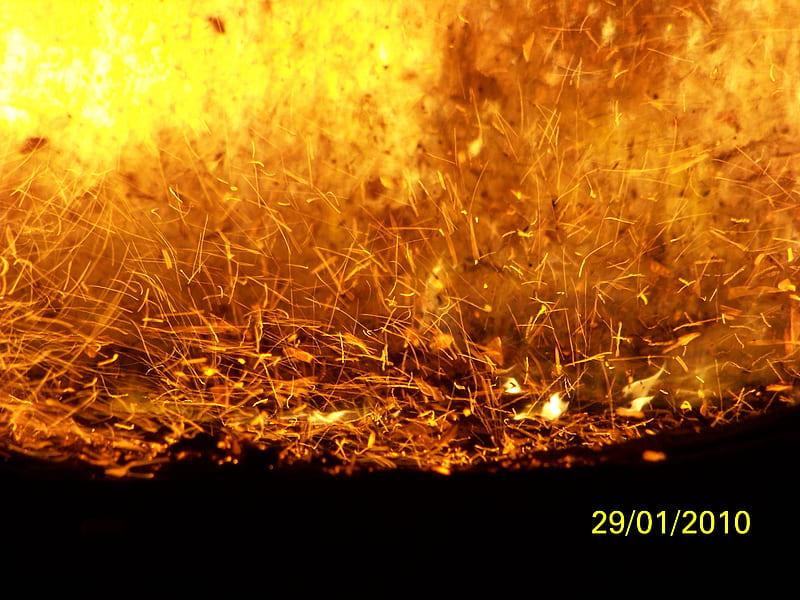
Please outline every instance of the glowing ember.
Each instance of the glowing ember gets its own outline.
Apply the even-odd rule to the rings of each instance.
[[[558,419],[565,412],[568,407],[569,403],[562,400],[560,393],[555,393],[550,396],[547,402],[542,403],[536,402],[527,407],[521,414],[515,415],[514,419],[519,420],[535,416],[540,416],[548,420]]]

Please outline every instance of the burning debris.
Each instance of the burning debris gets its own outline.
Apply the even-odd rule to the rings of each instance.
[[[195,452],[178,450],[187,440],[211,436],[215,462],[236,462],[250,449],[273,449],[278,465],[315,464],[334,472],[403,467],[441,472],[546,461],[549,451],[602,447],[689,424],[720,426],[796,401],[798,322],[797,101],[800,28],[785,27],[789,0],[752,1],[746,9],[711,0],[683,8],[657,0],[624,7],[598,2],[487,5],[483,2],[385,3],[219,3],[211,1],[161,4],[156,11],[88,3],[97,26],[52,27],[75,17],[47,2],[33,4],[51,18],[30,19],[30,3],[12,3],[0,18],[5,89],[0,94],[0,120],[5,142],[0,200],[0,452],[95,465],[111,476],[149,476]]]

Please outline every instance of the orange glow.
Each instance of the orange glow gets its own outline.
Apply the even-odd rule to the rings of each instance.
[[[443,0],[420,2],[192,0],[137,4],[92,0],[80,3],[31,0],[4,3],[0,26],[0,449],[41,457],[78,454],[113,476],[144,476],[167,460],[172,444],[202,432],[220,436],[221,462],[236,462],[241,444],[279,447],[286,463],[323,457],[345,469],[411,466],[444,474],[573,443],[594,447],[638,437],[644,419],[652,430],[701,417],[719,424],[770,408],[775,395],[792,404],[800,337],[798,244],[800,216],[796,161],[800,111],[800,20],[792,0],[704,1],[683,8],[671,3],[555,2]]]

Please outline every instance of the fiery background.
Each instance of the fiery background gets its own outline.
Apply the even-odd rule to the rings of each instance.
[[[192,439],[211,439],[213,461],[235,463],[249,449],[270,449],[278,466],[312,464],[336,473],[402,467],[440,472],[590,462],[594,450],[671,429],[703,431],[795,403],[799,328],[797,159],[800,118],[800,15],[791,0],[460,2],[203,2],[185,2],[64,2],[11,2],[0,18],[0,453],[95,466],[109,476],[151,477],[166,464],[193,456]],[[642,458],[657,462],[670,457],[654,450]]]

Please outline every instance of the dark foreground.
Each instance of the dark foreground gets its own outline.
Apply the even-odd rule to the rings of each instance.
[[[697,436],[663,435],[643,448],[640,441],[606,449],[595,466],[441,475],[406,471],[387,471],[340,478],[308,470],[270,470],[267,455],[252,455],[235,467],[214,467],[200,459],[164,470],[155,481],[125,481],[94,478],[88,471],[9,458],[2,465],[4,532],[6,547],[55,539],[63,549],[82,544],[102,549],[112,542],[149,547],[156,555],[177,557],[188,551],[204,556],[252,556],[252,552],[356,565],[388,564],[401,557],[468,565],[479,559],[544,562],[573,560],[562,552],[603,552],[606,546],[633,548],[642,542],[660,547],[677,537],[687,544],[708,544],[713,539],[734,550],[752,542],[775,544],[797,538],[800,526],[791,492],[800,456],[800,408],[790,408]],[[643,449],[662,451],[670,458],[656,463],[641,460]],[[620,568],[647,557],[632,554]],[[252,551],[237,545],[246,540],[253,543]],[[631,529],[624,520],[633,515]]]

